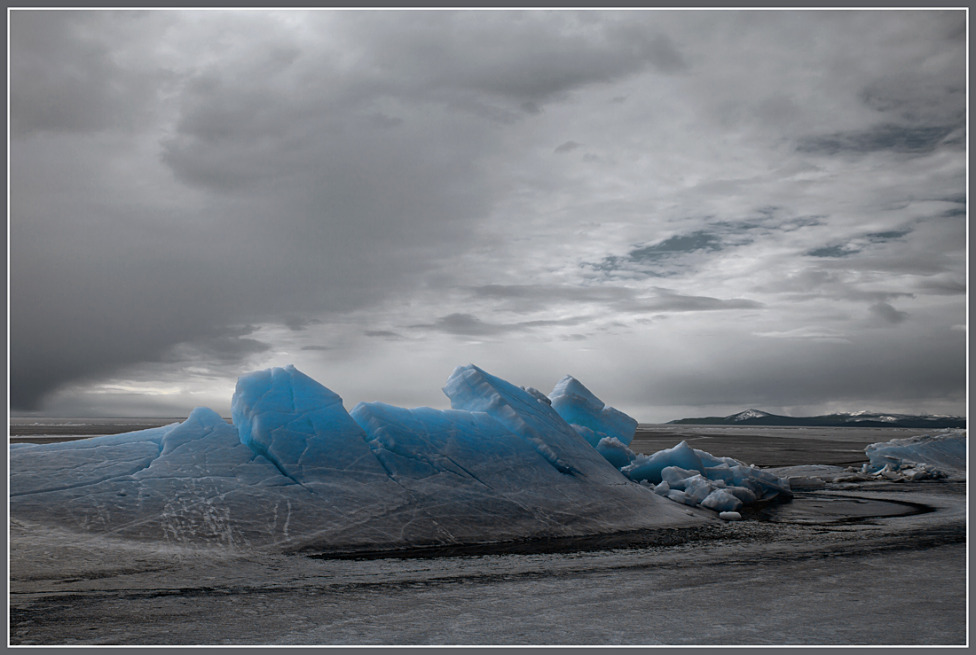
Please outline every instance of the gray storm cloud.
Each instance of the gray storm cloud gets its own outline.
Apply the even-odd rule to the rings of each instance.
[[[103,383],[121,378],[179,385],[232,379],[252,367],[293,362],[326,381],[344,379],[365,398],[384,370],[397,370],[397,387],[437,389],[454,363],[495,364],[541,387],[569,372],[588,383],[595,377],[611,403],[639,413],[660,405],[789,404],[806,394],[809,406],[852,398],[900,406],[940,396],[960,408],[964,389],[965,255],[965,13],[961,11],[400,11],[12,10],[10,21],[10,391],[13,410],[110,411]],[[159,399],[172,412],[192,403],[188,393]]]

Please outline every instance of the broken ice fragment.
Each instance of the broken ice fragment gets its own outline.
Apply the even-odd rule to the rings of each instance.
[[[575,378],[567,375],[557,383],[549,396],[554,410],[569,424],[586,428],[591,436],[587,439],[595,448],[601,440],[606,437],[613,437],[626,447],[632,441],[638,422],[626,414],[606,405]]]
[[[895,479],[903,479],[907,477],[914,479],[935,478],[965,475],[967,463],[966,430],[947,430],[933,435],[922,435],[871,444],[864,449],[870,461],[861,468],[864,473]],[[910,476],[900,472],[904,469],[915,469]]]

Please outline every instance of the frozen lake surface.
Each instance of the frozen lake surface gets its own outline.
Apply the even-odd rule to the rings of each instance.
[[[182,549],[162,544],[151,546],[15,521],[11,525],[11,644],[499,644],[676,644],[950,645],[966,643],[966,483],[929,481],[844,483],[796,496],[793,502],[730,523],[629,534],[613,540],[555,544],[520,553],[485,552],[454,556],[364,559],[325,559],[296,555]],[[695,447],[768,466],[866,461],[861,444],[908,436],[904,430],[807,430],[795,428],[699,428],[686,426],[640,426],[633,447],[651,453],[686,439]]]
[[[864,449],[868,444],[919,435],[932,434],[932,430],[905,428],[848,428],[737,426],[658,425],[642,424],[637,427],[632,448],[640,452],[651,453],[684,440],[691,446],[718,455],[732,457],[761,467],[774,467],[813,463],[847,466],[868,462]]]

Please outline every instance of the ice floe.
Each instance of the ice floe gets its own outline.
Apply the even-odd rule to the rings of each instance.
[[[249,549],[264,547],[285,550],[360,550],[497,542],[546,537],[577,536],[701,523],[707,515],[671,502],[627,478],[559,414],[544,394],[515,386],[472,365],[457,368],[444,386],[453,409],[403,409],[379,403],[361,403],[347,414],[339,396],[291,366],[241,376],[232,403],[232,425],[208,408],[198,408],[182,423],[114,436],[10,449],[10,509],[18,519],[130,538],[158,540],[184,545],[212,544]],[[627,439],[628,421],[565,384],[587,407],[573,415],[577,421],[588,421],[586,411],[601,420],[587,424],[606,439]]]
[[[870,461],[863,466],[860,472],[893,480],[905,480],[936,479],[954,477],[965,477],[967,466],[967,448],[966,431],[956,429],[929,435],[922,435],[870,444],[864,450]]]
[[[296,550],[362,550],[497,542],[548,537],[583,536],[629,530],[694,524],[715,517],[738,521],[740,509],[753,503],[790,499],[794,491],[822,490],[827,483],[879,479],[902,481],[966,476],[966,432],[959,430],[872,444],[864,450],[870,462],[857,470],[816,464],[766,470],[690,447],[687,441],[649,455],[630,450],[638,422],[606,404],[573,377],[562,378],[548,396],[535,389],[519,387],[470,365],[458,367],[444,385],[452,409],[402,408],[376,402],[359,403],[348,413],[339,396],[290,365],[242,375],[232,400],[232,423],[208,408],[197,408],[181,423],[117,435],[50,444],[19,444],[10,448],[10,509],[20,519],[130,538],[162,540],[183,545],[204,544]]]
[[[794,491],[811,491],[821,489],[832,483],[854,483],[870,481],[890,481],[897,482],[929,480],[954,480],[965,479],[967,474],[967,431],[960,429],[948,429],[939,432],[873,443],[864,448],[869,461],[859,466],[842,466],[818,464],[806,464],[766,469],[766,472],[785,478]]]

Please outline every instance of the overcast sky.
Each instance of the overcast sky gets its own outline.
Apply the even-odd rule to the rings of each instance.
[[[456,365],[473,363],[514,383],[547,391],[570,373],[608,403],[648,423],[757,408],[796,416],[859,409],[913,413],[965,414],[966,186],[966,24],[964,11],[15,11],[10,22],[10,393],[12,410],[59,415],[185,415],[197,405],[227,413],[238,374],[289,362],[343,396],[347,410],[360,401],[448,407],[440,388]]]

